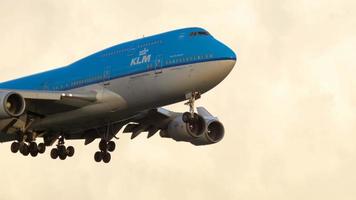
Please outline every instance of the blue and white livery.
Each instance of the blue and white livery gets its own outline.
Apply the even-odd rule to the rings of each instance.
[[[65,146],[65,140],[82,139],[87,145],[97,139],[101,139],[99,143],[99,151],[94,154],[95,161],[108,163],[116,146],[113,140],[122,128],[124,133],[131,133],[132,140],[143,132],[148,132],[148,138],[159,132],[161,137],[171,138],[177,141],[189,142],[195,145],[205,145],[219,142],[224,137],[224,128],[221,122],[202,107],[195,109],[194,103],[200,96],[220,83],[232,70],[236,62],[236,54],[229,48],[217,40],[205,30],[201,28],[186,28],[156,35],[120,44],[96,53],[64,67],[6,82],[0,83],[0,142],[12,142],[11,151],[15,153],[19,152],[24,155],[36,156],[45,152],[47,146],[57,145],[51,150],[51,157],[62,159],[73,156],[75,149],[71,146]],[[166,110],[161,107],[185,100],[190,108],[188,112],[178,113]],[[35,143],[38,138],[43,138],[43,142]]]

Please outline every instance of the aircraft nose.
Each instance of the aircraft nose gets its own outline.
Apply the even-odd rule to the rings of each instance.
[[[224,74],[224,77],[228,76],[235,66],[237,58],[237,56],[235,52],[230,48],[228,46],[224,45],[224,57],[223,68],[221,69],[223,74]]]
[[[228,60],[232,62],[229,63],[233,63],[235,64],[237,60],[237,56],[236,54],[231,48],[224,44],[222,44],[221,47],[221,54],[222,52],[221,56],[224,60]]]
[[[228,56],[231,60],[235,60],[236,63],[237,57],[237,56],[235,52],[231,49],[228,47],[226,48],[228,48],[227,53],[228,51]]]
[[[237,61],[237,56],[235,52],[230,48],[226,46],[225,48],[226,48],[225,52],[226,52],[225,54],[228,61],[227,63],[228,63],[226,67],[229,72],[233,69]]]

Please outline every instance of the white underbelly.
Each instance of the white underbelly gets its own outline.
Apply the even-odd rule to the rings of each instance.
[[[111,80],[109,85],[105,86],[110,90],[120,95],[125,100],[127,104],[124,109],[119,109],[115,112],[110,112],[104,109],[100,109],[100,106],[93,108],[84,107],[76,110],[52,115],[47,117],[36,123],[33,128],[38,129],[49,129],[61,131],[74,132],[85,130],[102,125],[111,121],[119,121],[140,111],[152,108],[164,106],[185,100],[185,95],[190,92],[197,91],[203,93],[211,89],[222,81],[231,71],[235,63],[234,61],[224,60],[219,61],[214,61],[185,65],[163,69],[161,73],[156,73],[152,71]],[[76,90],[90,90],[92,87],[97,89],[104,86],[97,84],[96,85],[88,86]]]

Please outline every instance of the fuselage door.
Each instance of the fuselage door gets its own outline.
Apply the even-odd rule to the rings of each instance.
[[[103,86],[106,87],[110,86],[111,72],[111,68],[110,66],[106,66],[104,67],[103,76]]]
[[[154,63],[155,73],[155,74],[159,74],[162,73],[162,63],[163,65],[162,55],[158,55],[158,57],[157,55]]]

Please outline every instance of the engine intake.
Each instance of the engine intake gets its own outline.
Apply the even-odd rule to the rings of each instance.
[[[18,117],[22,115],[24,113],[26,105],[25,100],[20,94],[13,92],[0,92],[0,119],[12,118],[13,117]]]
[[[222,123],[216,120],[211,120],[213,121],[207,121],[207,128],[204,133],[204,134],[192,141],[190,142],[193,144],[198,146],[200,145],[204,145],[213,144],[219,142],[223,139],[225,131]]]
[[[160,133],[161,137],[170,138],[171,138],[177,141],[184,141],[189,142],[193,140],[202,136],[203,135],[206,128],[205,125],[205,121],[201,116],[197,115],[196,114],[196,119],[191,121],[188,123],[183,122],[182,118],[182,114],[180,114],[174,118],[168,125],[168,128]]]
[[[178,114],[171,118],[173,119],[168,124],[167,128],[162,130],[160,134],[162,138],[163,137],[167,138],[171,138],[177,141],[182,141],[189,142],[196,146],[213,144],[221,141],[224,137],[225,131],[223,124],[215,117],[209,113],[206,109],[202,107],[197,108],[199,114],[195,114],[195,120],[191,121],[188,120],[188,124],[183,121],[183,114]]]

